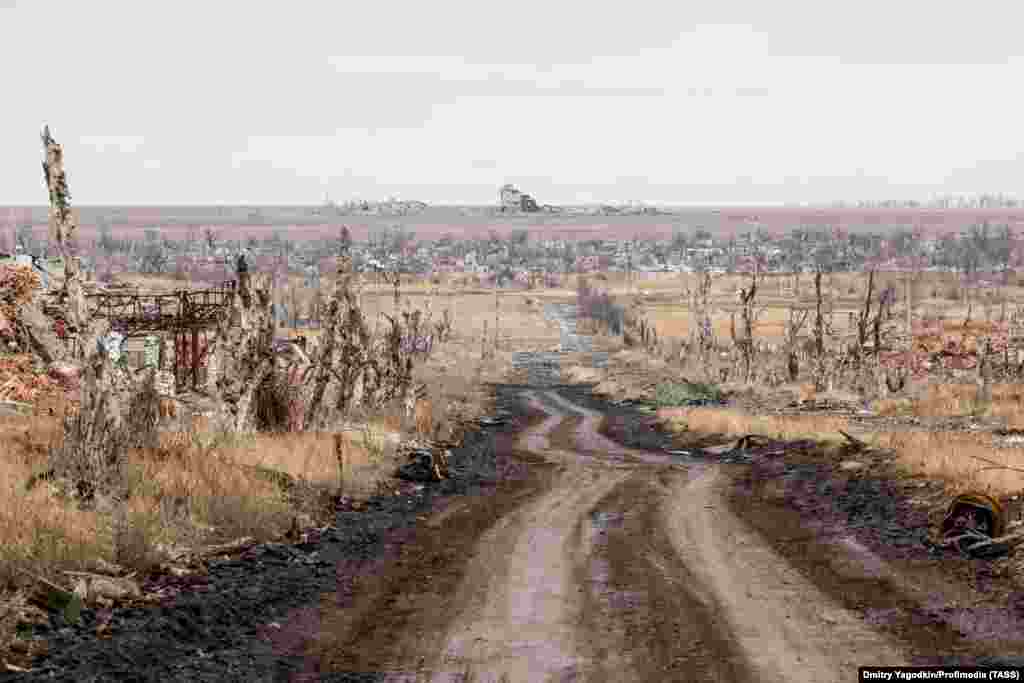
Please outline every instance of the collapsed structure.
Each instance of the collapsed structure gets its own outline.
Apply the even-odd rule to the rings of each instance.
[[[522,192],[516,188],[511,184],[505,184],[500,188],[499,193],[500,197],[499,210],[504,213],[511,212],[539,212],[540,208],[535,199],[530,195]]]
[[[326,429],[355,410],[375,411],[392,400],[402,400],[410,413],[418,393],[413,384],[409,334],[417,335],[421,319],[418,310],[388,319],[384,334],[374,334],[358,304],[359,283],[348,254],[339,258],[336,287],[330,298],[323,333],[313,342],[276,344],[270,281],[266,276],[251,276],[244,261],[237,263],[237,278],[211,290],[181,290],[171,293],[115,292],[101,289],[87,294],[79,273],[75,244],[76,227],[63,168],[63,153],[46,128],[42,137],[47,160],[42,163],[50,197],[50,236],[64,257],[65,273],[59,289],[45,289],[29,269],[5,266],[0,275],[0,334],[9,348],[25,351],[46,365],[50,374],[68,379],[67,387],[72,404],[65,417],[63,445],[52,453],[53,476],[70,483],[86,498],[101,491],[114,495],[127,448],[155,446],[162,401],[177,393],[176,400],[209,417],[214,429],[232,431]],[[141,367],[130,369],[122,352],[125,339],[146,339]]]

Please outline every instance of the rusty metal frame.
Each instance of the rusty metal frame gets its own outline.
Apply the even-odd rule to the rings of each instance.
[[[223,319],[237,287],[237,281],[225,281],[218,288],[202,290],[180,290],[169,293],[142,293],[100,292],[86,295],[90,317],[109,319],[127,339],[162,332],[173,333],[175,352],[175,376],[177,385],[182,388],[190,379],[193,390],[199,386],[199,369],[207,354],[207,332]],[[200,353],[200,341],[203,347]]]

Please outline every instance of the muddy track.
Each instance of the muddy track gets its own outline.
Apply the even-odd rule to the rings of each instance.
[[[914,522],[900,512],[896,495],[883,484],[837,480],[826,464],[774,463],[757,467],[718,464],[712,451],[684,460],[651,449],[662,436],[640,428],[635,446],[610,440],[598,428],[610,409],[578,387],[505,387],[535,417],[503,446],[514,458],[529,459],[528,475],[506,490],[496,489],[486,504],[470,499],[440,514],[447,528],[459,533],[446,541],[460,580],[429,589],[430,552],[410,571],[422,581],[414,606],[403,602],[411,628],[389,620],[398,594],[379,594],[367,612],[389,624],[385,658],[371,662],[386,681],[855,681],[858,665],[913,664],[1018,664],[997,651],[1021,647],[1020,620],[1006,614],[988,628],[1005,629],[1002,639],[985,641],[970,636],[947,607],[969,596],[961,577],[944,576],[938,563],[922,574],[923,547],[900,545],[911,564],[867,550],[885,542],[895,526]],[[328,646],[319,650],[321,676],[338,671],[339,651]],[[368,666],[366,640],[349,640],[349,648]],[[619,413],[609,422],[638,421],[640,415]],[[879,538],[856,540],[863,531],[877,532]],[[914,585],[925,578],[930,592]]]
[[[462,681],[554,681],[854,681],[858,664],[1021,664],[1005,654],[1024,649],[1024,612],[981,599],[1005,586],[974,564],[935,559],[918,543],[921,522],[886,482],[838,477],[828,464],[792,456],[748,465],[721,465],[710,450],[684,459],[661,452],[666,439],[629,409],[612,408],[578,386],[499,386],[499,405],[517,416],[512,423],[474,436],[454,454],[455,478],[412,496],[376,499],[367,513],[341,513],[323,538],[300,547],[274,546],[213,566],[208,584],[160,608],[122,611],[114,617],[115,636],[99,641],[89,632],[96,615],[88,613],[82,628],[61,627],[48,634],[53,652],[32,675],[0,676],[0,680],[325,681]]]
[[[859,664],[1022,664],[1006,654],[1024,651],[1024,598],[978,563],[931,557],[923,543],[926,521],[889,482],[841,474],[829,463],[793,452],[731,466],[696,441],[688,444],[691,457],[670,456],[662,450],[670,441],[641,413],[594,398],[586,387],[558,385],[557,368],[565,353],[599,356],[575,332],[570,308],[549,307],[563,329],[562,352],[520,357],[529,384],[495,386],[498,407],[515,416],[512,422],[471,435],[452,457],[454,476],[443,483],[373,500],[365,512],[340,512],[322,536],[300,546],[266,545],[239,558],[212,563],[209,576],[158,608],[117,610],[110,621],[114,636],[100,641],[92,634],[99,615],[89,609],[77,628],[57,622],[36,634],[49,642],[51,653],[30,675],[0,674],[0,681],[508,681],[512,683],[540,681],[853,681]]]
[[[445,605],[448,619],[434,624],[444,635],[433,640],[434,655],[420,651],[414,662],[390,661],[390,680],[451,681],[468,671],[481,680],[537,681],[704,680],[737,681],[846,680],[861,662],[900,664],[905,658],[899,647],[806,581],[756,533],[730,513],[727,480],[717,466],[624,447],[597,433],[600,414],[554,392],[522,392],[527,405],[550,415],[520,435],[519,447],[555,466],[541,492],[505,516],[477,540],[454,599]],[[553,437],[570,417],[572,427]]]

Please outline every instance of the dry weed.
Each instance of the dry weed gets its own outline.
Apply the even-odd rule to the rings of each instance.
[[[689,429],[695,431],[741,435],[746,434],[760,434],[786,440],[811,439],[822,441],[835,441],[842,438],[838,432],[849,428],[846,418],[815,415],[749,415],[738,410],[700,407],[689,410],[684,419]]]
[[[996,463],[1000,467],[1024,468],[1024,449],[996,447],[991,433],[981,432],[900,430],[874,432],[858,436],[872,447],[892,451],[896,456],[896,464],[907,476],[918,476],[941,480],[952,490],[977,489],[997,496],[1019,494],[1024,488],[1024,473],[991,466],[979,458]],[[835,444],[843,441],[840,430],[850,433],[853,427],[846,418],[819,415],[765,416],[749,415],[733,409],[693,408],[680,415],[665,414],[667,426],[672,429],[738,435],[754,433],[786,440],[808,439]]]
[[[1019,494],[1024,488],[1024,473],[1005,469],[988,469],[986,463],[976,458],[993,461],[1004,467],[1024,468],[1024,449],[994,447],[991,433],[969,432],[944,432],[903,431],[878,433],[870,441],[877,447],[892,449],[898,455],[898,463],[912,474],[942,480],[953,490],[976,489],[995,495]]]
[[[1016,383],[999,383],[990,385],[990,398],[979,397],[978,388],[975,384],[934,383],[927,386],[921,395],[907,402],[900,403],[904,406],[910,406],[905,411],[920,417],[953,417],[970,415],[995,417],[1005,419],[1009,428],[1024,428],[1024,384]]]

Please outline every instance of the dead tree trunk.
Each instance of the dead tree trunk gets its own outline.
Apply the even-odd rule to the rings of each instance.
[[[787,362],[787,371],[789,382],[798,382],[799,374],[798,345],[799,335],[809,315],[809,310],[802,310],[798,313],[794,307],[790,307],[786,325],[785,350]]]
[[[52,137],[47,125],[41,135],[45,156],[42,165],[49,195],[49,239],[56,247],[64,263],[64,277],[63,294],[66,301],[68,321],[77,334],[79,343],[77,349],[72,349],[77,360],[83,360],[96,343],[89,329],[89,322],[84,291],[81,281],[79,261],[77,251],[77,225],[70,203],[71,197],[64,168],[63,148]]]
[[[826,325],[823,308],[823,296],[821,288],[821,279],[822,273],[819,267],[815,274],[814,282],[816,301],[813,344],[815,365],[814,372],[814,378],[815,390],[822,391],[825,387],[825,331]]]
[[[758,269],[755,262],[755,269],[748,288],[741,288],[738,295],[741,317],[741,327],[738,334],[736,327],[735,313],[732,314],[730,322],[730,330],[734,345],[738,352],[740,357],[742,377],[745,383],[750,383],[752,374],[756,349],[753,338],[753,328],[757,313],[754,309],[758,283]]]
[[[691,349],[697,351],[697,361],[700,367],[706,374],[710,372],[709,363],[711,353],[715,345],[709,300],[712,282],[710,274],[702,269],[696,275],[697,280],[695,288],[686,292],[689,302],[690,337],[689,344]],[[710,382],[716,380],[709,374],[707,378]]]

